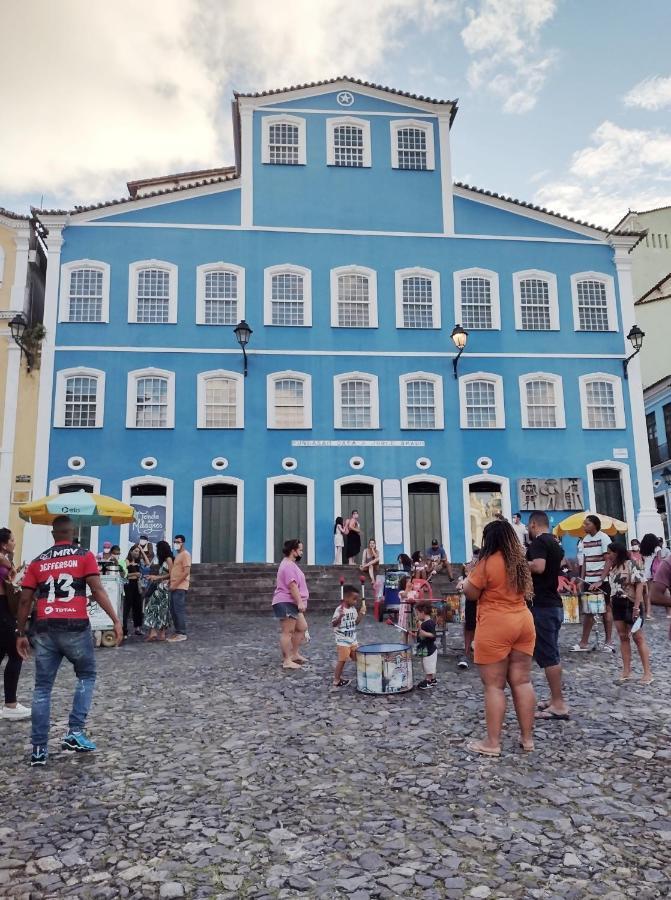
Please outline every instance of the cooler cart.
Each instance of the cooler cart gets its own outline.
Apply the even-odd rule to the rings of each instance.
[[[390,570],[385,573],[384,580],[383,596],[378,608],[378,617],[379,621],[383,621],[386,614],[391,614],[398,617],[400,606],[400,600],[399,596],[401,579],[405,577],[410,577],[408,573],[403,570]]]
[[[117,645],[111,620],[89,594],[87,601],[87,607],[91,628],[95,637],[96,646],[110,647]],[[122,619],[123,613],[124,581],[119,570],[109,572],[100,576],[102,584],[118,617]]]

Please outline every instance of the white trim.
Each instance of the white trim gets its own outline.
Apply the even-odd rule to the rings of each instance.
[[[172,479],[154,475],[146,474],[122,480],[122,501],[131,505],[131,495],[133,487],[146,484],[162,486],[166,488],[165,500],[166,504],[166,516],[165,539],[172,543],[173,518],[174,484]],[[119,544],[123,551],[125,545],[129,544],[129,524],[122,524],[120,528],[120,535]]]
[[[93,494],[100,494],[101,490],[101,479],[89,476],[80,475],[74,470],[71,475],[63,476],[51,479],[49,483],[48,496],[59,494],[59,487],[69,484],[85,484],[91,487]],[[91,530],[90,551],[95,554],[98,552],[99,538],[99,526],[91,526]]]
[[[371,146],[370,123],[368,120],[351,116],[340,116],[326,119],[326,157],[327,165],[332,166],[336,166],[335,157],[335,153],[334,132],[337,127],[347,125],[362,129],[363,144],[362,159],[364,168],[371,167]]]
[[[240,123],[240,176],[241,198],[241,216],[240,225],[245,228],[253,225],[254,200],[253,195],[254,186],[253,182],[254,174],[254,143],[253,134],[254,128],[252,107],[239,106]]]
[[[500,485],[502,497],[502,514],[506,519],[511,520],[511,507],[510,482],[508,478],[503,476],[498,476],[489,472],[482,472],[476,475],[468,476],[463,479],[463,504],[464,518],[465,552],[464,563],[470,562],[472,555],[472,535],[470,519],[470,485],[480,482],[490,482]]]
[[[197,428],[211,430],[223,430],[244,429],[245,402],[244,397],[244,378],[241,374],[228,370],[217,369],[197,373]],[[230,427],[206,426],[206,390],[207,380],[222,378],[233,380],[236,386],[235,388],[236,424]]]
[[[100,319],[83,322],[76,321],[72,324],[89,324],[93,322],[109,323],[110,275],[110,267],[108,263],[99,260],[85,259],[77,259],[61,265],[60,296],[58,322],[70,322],[70,290],[72,273],[78,269],[94,269],[102,272],[102,292],[101,315]]]
[[[236,477],[219,475],[213,475],[194,480],[193,485],[192,549],[192,563],[201,563],[202,547],[202,509],[203,487],[216,484],[228,484],[233,485],[237,488],[236,503],[236,539],[235,562],[241,564],[244,560],[244,523],[245,519],[244,498],[244,481]]]
[[[570,277],[574,330],[586,333],[605,333],[618,331],[618,319],[614,285],[614,280],[612,276],[601,272],[586,271],[572,274]],[[604,285],[607,306],[608,328],[603,332],[580,329],[580,323],[577,287],[578,283],[585,280],[597,281]]]
[[[578,376],[581,413],[582,428],[586,430],[610,431],[618,429],[625,429],[626,425],[623,401],[622,382],[620,377],[609,373],[595,372]],[[610,383],[613,388],[613,397],[616,425],[611,429],[592,428],[589,424],[587,406],[586,387],[588,383],[593,381],[600,381]]]
[[[273,115],[262,115],[262,145],[261,160],[263,164],[285,165],[281,163],[271,163],[270,156],[270,146],[269,141],[270,125],[283,124],[292,125],[298,127],[298,165],[306,165],[306,120],[302,117],[284,113]]]
[[[530,279],[536,279],[546,281],[548,285],[548,293],[550,328],[540,330],[560,330],[557,278],[555,274],[547,271],[532,269],[513,272],[513,290],[515,321],[515,329],[520,330],[538,330],[536,329],[523,329],[521,294],[521,282]]]
[[[529,428],[538,429],[540,426],[533,426],[529,424],[526,388],[528,382],[537,380],[551,382],[554,388],[556,425],[555,429],[566,429],[565,410],[563,388],[563,380],[560,375],[544,372],[523,373],[519,378],[519,385],[522,428]]]
[[[5,261],[5,253],[4,248],[0,245],[0,287],[2,286],[4,277]],[[1,521],[8,521],[8,518],[6,518]]]
[[[503,385],[503,378],[500,374],[484,372],[475,372],[459,377],[459,391],[460,425],[462,429],[487,431],[497,429],[504,429],[506,424]],[[496,422],[494,429],[486,428],[473,428],[467,424],[466,384],[474,381],[486,381],[494,384],[495,392]]]
[[[15,449],[15,443],[17,419],[18,398],[21,375],[21,350],[14,342],[10,335],[7,335],[4,403],[2,409],[3,413],[0,452],[0,522],[9,523],[10,505],[10,500],[13,483],[12,477]]]
[[[104,424],[105,386],[106,376],[103,370],[87,367],[77,367],[57,371],[56,376],[56,384],[54,406],[54,427],[73,429],[79,429],[102,428]],[[94,426],[65,426],[65,417],[66,385],[69,378],[80,377],[91,377],[96,379],[96,413]]]
[[[432,299],[432,315],[433,323],[430,330],[441,329],[441,309],[440,276],[439,272],[421,267],[413,267],[395,270],[395,295],[396,317],[396,328],[404,328],[403,305],[403,283],[405,279],[416,276],[429,279],[431,283]],[[428,329],[417,328],[409,330],[419,331]]]
[[[468,330],[501,330],[499,278],[498,273],[492,270],[477,267],[473,267],[453,272],[454,290],[454,306],[455,322],[461,324]],[[463,320],[461,292],[461,283],[463,279],[476,277],[488,279],[490,284],[491,312],[492,325],[490,329],[478,329],[471,325],[467,325]]]
[[[205,287],[206,275],[212,272],[229,272],[235,274],[237,278],[237,306],[234,325],[245,318],[245,268],[234,264],[221,261],[199,265],[196,269],[196,324],[213,324],[205,322]],[[212,327],[221,327],[214,324]]]
[[[264,268],[264,325],[275,327],[310,327],[312,323],[312,291],[311,270],[302,266],[290,263],[285,263]],[[303,325],[276,326],[272,322],[272,282],[273,276],[286,273],[303,276],[303,306],[304,312]]]
[[[163,260],[151,259],[132,261],[129,265],[128,322],[138,324],[177,324],[178,279],[178,265]],[[168,309],[168,323],[139,323],[137,317],[137,298],[138,278],[140,271],[150,268],[168,272],[169,276]]]
[[[449,524],[448,489],[446,477],[431,475],[423,471],[419,474],[406,477],[401,480],[402,498],[403,545],[405,553],[410,556],[416,549],[424,550],[425,548],[411,548],[410,541],[409,500],[409,484],[428,482],[439,486],[440,517],[441,527],[441,539],[446,552],[447,559],[451,562],[451,542]]]
[[[441,375],[422,371],[403,373],[399,378],[400,414],[400,425],[401,429],[428,431],[444,429],[443,379]],[[434,428],[417,428],[408,424],[408,409],[407,392],[408,384],[415,381],[424,381],[431,382],[434,387],[434,406],[435,424]]]
[[[333,379],[334,389],[333,395],[334,405],[334,428],[349,430],[370,430],[379,428],[379,402],[378,375],[356,371],[336,374]],[[361,429],[351,429],[342,424],[341,386],[345,381],[356,380],[367,381],[370,385],[370,415],[371,419],[369,428]]]
[[[369,323],[368,328],[378,328],[377,274],[374,269],[354,264],[336,267],[330,270],[331,314],[331,327],[356,327],[354,326],[339,326],[338,321],[338,283],[340,276],[351,274],[366,276],[368,280],[369,310]]]
[[[312,429],[312,376],[308,373],[291,370],[269,373],[266,378],[267,408],[267,429],[296,430]],[[275,383],[282,379],[290,379],[299,380],[303,383],[304,417],[302,426],[283,426],[276,424],[275,387]]]
[[[127,381],[126,422],[126,428],[145,430],[149,431],[170,429],[175,427],[175,372],[149,367],[128,372]],[[137,397],[136,388],[137,380],[144,377],[154,377],[167,379],[167,425],[159,429],[144,428],[136,425],[136,401]]]
[[[381,479],[357,473],[335,479],[333,483],[334,493],[333,522],[339,516],[343,515],[341,490],[344,485],[360,483],[373,485],[374,519],[374,536],[380,556],[380,563],[384,565],[384,546],[383,523],[382,490]],[[351,510],[346,510],[346,516],[350,516]]]
[[[304,544],[307,565],[315,565],[315,528],[314,479],[292,473],[285,475],[273,476],[266,478],[266,562],[274,563],[274,508],[275,486],[279,484],[293,483],[302,485],[307,488],[306,504],[307,508],[307,534]]]
[[[627,463],[611,460],[601,460],[588,463],[586,467],[589,509],[594,511],[598,516],[599,512],[596,508],[594,481],[594,470],[599,469],[611,469],[619,472],[625,513],[625,520],[628,525],[628,539],[631,540],[636,537],[635,514],[630,468]]]
[[[450,132],[450,115],[443,112],[439,116],[439,146],[443,224],[443,232],[449,236],[454,236],[454,208]]]
[[[267,113],[284,113],[288,111],[299,114],[334,115],[335,109],[324,109],[293,107],[268,107],[264,106],[258,110]],[[381,111],[367,110],[356,108],[356,114],[359,115],[393,118],[404,114],[397,110],[393,111]],[[430,119],[435,120],[441,114],[436,112],[432,113],[427,113],[412,111],[413,118]]]
[[[435,171],[434,131],[434,126],[432,121],[420,121],[416,119],[398,119],[390,121],[391,159],[391,165],[393,169],[400,169],[399,162],[398,133],[401,129],[410,128],[414,128],[424,132],[426,139],[426,169],[403,169],[403,171]]]

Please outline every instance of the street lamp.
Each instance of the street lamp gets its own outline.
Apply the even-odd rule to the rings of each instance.
[[[671,487],[671,469],[667,466],[662,470],[661,474],[664,481],[667,486]]]
[[[247,377],[247,362],[246,347],[253,332],[248,323],[243,318],[234,329],[235,337],[241,348],[243,353],[244,363],[244,376]]]
[[[28,372],[31,371],[33,364],[33,355],[27,346],[24,340],[24,334],[28,325],[27,321],[23,313],[18,313],[9,322],[10,331],[12,338],[26,358]]]
[[[453,361],[454,378],[457,379],[458,361],[466,345],[468,337],[468,332],[464,330],[460,324],[456,324],[453,329],[451,335],[452,340],[459,351]]]
[[[628,379],[628,367],[629,363],[640,351],[642,347],[645,334],[638,326],[636,323],[631,328],[627,336],[634,349],[634,353],[632,354],[623,361],[624,374],[624,378]]]

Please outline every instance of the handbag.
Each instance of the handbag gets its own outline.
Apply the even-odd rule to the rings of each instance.
[[[7,603],[12,618],[16,619],[21,591],[21,589],[8,579],[4,579],[3,582],[4,590]]]

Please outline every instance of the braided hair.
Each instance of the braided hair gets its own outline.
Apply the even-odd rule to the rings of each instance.
[[[481,561],[500,551],[503,556],[508,583],[513,590],[524,595],[525,599],[533,597],[533,586],[529,567],[521,544],[513,528],[507,521],[496,519],[486,525],[483,531],[482,545],[480,555]]]

